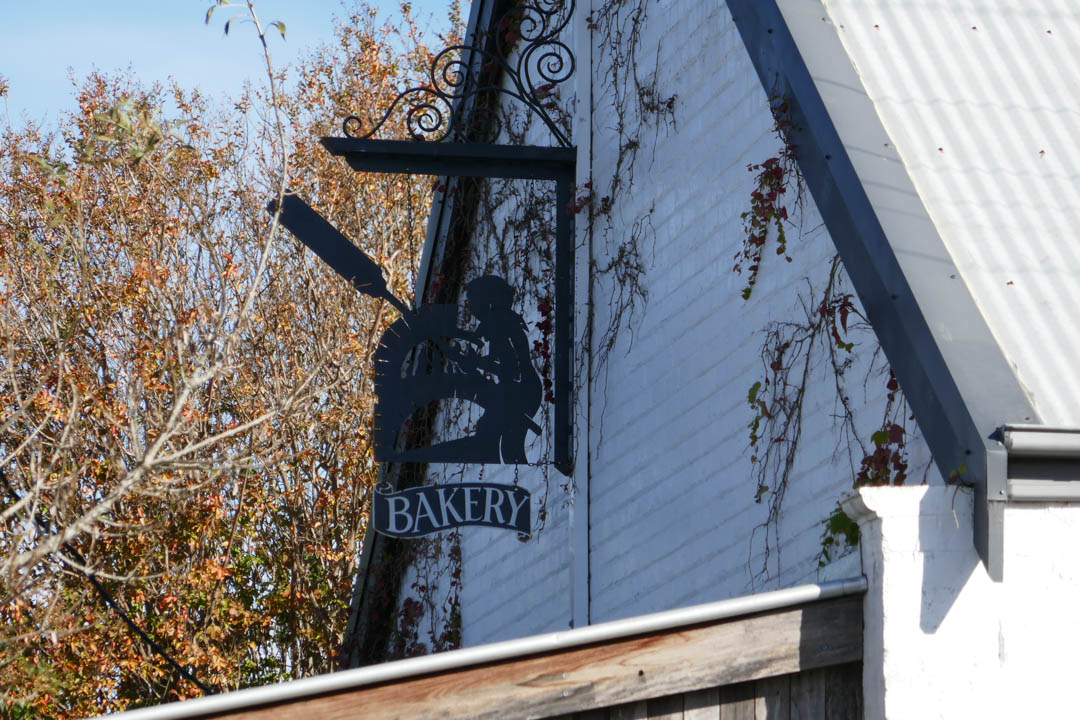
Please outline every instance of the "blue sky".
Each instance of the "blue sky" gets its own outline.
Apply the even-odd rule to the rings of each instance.
[[[214,0],[0,0],[0,72],[10,84],[5,113],[15,125],[25,119],[51,125],[59,111],[74,109],[74,91],[69,79],[72,70],[78,79],[93,71],[118,71],[130,67],[144,82],[164,81],[172,75],[184,87],[197,86],[211,95],[238,91],[246,80],[261,82],[262,54],[251,25],[234,26],[227,37],[223,33],[224,22],[241,8],[223,8],[216,10],[210,26],[204,24],[205,13]],[[285,22],[287,30],[285,42],[273,31],[271,49],[275,64],[290,63],[303,56],[305,50],[333,38],[333,17],[346,15],[344,0],[256,0],[255,7],[263,24],[278,20]],[[448,0],[413,0],[414,14],[434,29],[444,27]],[[375,0],[387,17],[397,14],[398,2]]]

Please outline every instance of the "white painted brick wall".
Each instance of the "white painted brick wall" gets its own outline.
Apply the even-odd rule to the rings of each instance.
[[[1080,616],[1074,606],[1080,584],[1080,546],[1074,541],[1080,531],[1080,505],[1010,505],[1005,512],[1004,583],[991,582],[972,545],[972,494],[943,486],[901,488],[865,488],[844,505],[860,521],[863,568],[870,584],[865,603],[864,659],[864,700],[866,718],[951,718],[1075,717],[1075,643],[1080,637]]]
[[[754,503],[753,469],[749,460],[747,390],[762,374],[760,348],[768,321],[801,318],[798,296],[809,278],[820,287],[835,251],[809,194],[788,240],[794,263],[785,263],[768,248],[760,278],[749,303],[739,297],[746,280],[730,271],[744,234],[740,214],[749,207],[753,178],[745,166],[778,154],[768,102],[725,5],[694,0],[655,0],[643,33],[640,74],[648,78],[657,62],[660,96],[677,95],[674,127],[642,130],[633,188],[617,200],[612,234],[586,233],[579,215],[579,244],[602,267],[639,218],[649,217],[654,234],[644,248],[649,307],[621,337],[605,368],[589,388],[579,388],[579,398],[592,397],[591,427],[578,426],[578,484],[589,491],[588,558],[575,557],[570,499],[560,488],[561,476],[551,474],[548,526],[539,537],[524,545],[509,533],[473,528],[463,530],[462,616],[464,644],[472,645],[569,627],[576,601],[598,622],[817,580],[822,522],[853,483],[847,455],[838,453],[832,378],[820,367],[806,399],[804,435],[764,577],[755,575],[764,565],[762,530],[751,536],[766,517],[766,505]],[[612,177],[617,150],[606,77],[579,31],[578,138],[581,175],[601,195]],[[881,420],[885,379],[870,377],[864,390],[861,379],[872,350],[869,334],[848,380],[865,442]],[[611,277],[594,277],[596,335],[606,326]],[[536,494],[544,484],[539,468],[521,468],[518,480]],[[484,481],[511,482],[513,469],[489,465],[484,471]],[[913,468],[928,459],[925,446],[911,442]],[[589,287],[579,281],[577,301],[586,302]],[[588,103],[590,61],[592,66],[592,108]],[[585,496],[577,496],[575,512],[583,512]],[[579,580],[589,576],[588,597]],[[476,467],[465,478],[477,479]]]

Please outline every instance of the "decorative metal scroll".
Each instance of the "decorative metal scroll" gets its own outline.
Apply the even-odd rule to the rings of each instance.
[[[533,365],[525,322],[512,308],[515,291],[501,278],[489,274],[472,280],[466,286],[468,314],[476,321],[474,328],[461,323],[462,309],[455,305],[427,305],[414,311],[388,291],[379,266],[297,196],[285,195],[280,216],[281,223],[361,293],[389,301],[403,315],[383,334],[375,356],[376,425],[374,435],[375,459],[410,462],[481,463],[528,463],[524,444],[529,431],[539,435],[542,429],[533,419],[542,402],[542,382]],[[397,439],[406,422],[417,411],[436,401],[452,399],[468,401],[483,411],[470,434],[419,448],[397,450]],[[271,201],[268,210],[275,211],[277,205]]]
[[[395,537],[418,537],[462,526],[483,526],[517,531],[519,540],[527,540],[531,535],[531,494],[521,487],[486,483],[456,483],[452,485],[423,486],[392,493],[387,485],[376,487],[372,509],[372,523],[375,531]]]
[[[551,116],[558,87],[572,77],[576,62],[571,49],[557,37],[568,24],[577,0],[524,0],[508,11],[487,33],[477,33],[472,43],[449,46],[436,55],[429,71],[429,83],[399,92],[379,120],[366,130],[361,118],[353,114],[344,119],[343,130],[351,138],[372,139],[397,115],[402,115],[406,131],[415,140],[493,141],[501,129],[497,113],[476,103],[468,110],[466,123],[466,100],[488,93],[496,93],[517,99],[546,124],[560,145],[570,147],[570,141]]]

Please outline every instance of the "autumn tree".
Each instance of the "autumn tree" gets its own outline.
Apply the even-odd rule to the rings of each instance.
[[[4,128],[0,148],[0,644],[0,706],[10,716],[75,717],[201,695],[191,677],[215,692],[335,670],[376,471],[371,442],[372,358],[380,333],[396,318],[385,304],[358,295],[280,228],[264,206],[287,188],[297,192],[381,264],[396,295],[410,297],[432,192],[430,178],[357,175],[317,145],[351,112],[384,104],[430,62],[431,54],[407,11],[400,33],[376,25],[374,9],[362,5],[341,22],[334,45],[317,49],[291,74],[274,68],[267,52],[267,89],[246,91],[228,108],[212,108],[196,90],[144,86],[124,76],[90,75],[77,90],[78,107],[52,132],[29,126]],[[263,24],[250,2],[242,8],[264,47],[286,27]],[[164,654],[134,632],[122,616],[130,618]],[[167,103],[179,110],[166,120]]]

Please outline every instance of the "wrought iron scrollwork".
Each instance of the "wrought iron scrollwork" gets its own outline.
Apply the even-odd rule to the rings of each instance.
[[[558,37],[568,24],[577,0],[524,0],[507,12],[488,32],[477,34],[472,43],[450,46],[436,54],[429,71],[429,82],[403,91],[396,96],[380,119],[365,131],[362,119],[353,114],[344,119],[343,130],[348,137],[372,139],[397,116],[403,116],[405,129],[413,139],[433,141],[492,141],[500,132],[498,113],[481,103],[466,101],[487,94],[501,94],[517,99],[546,124],[560,146],[571,147],[570,140],[552,116],[559,87],[573,76],[576,61],[570,48]]]

